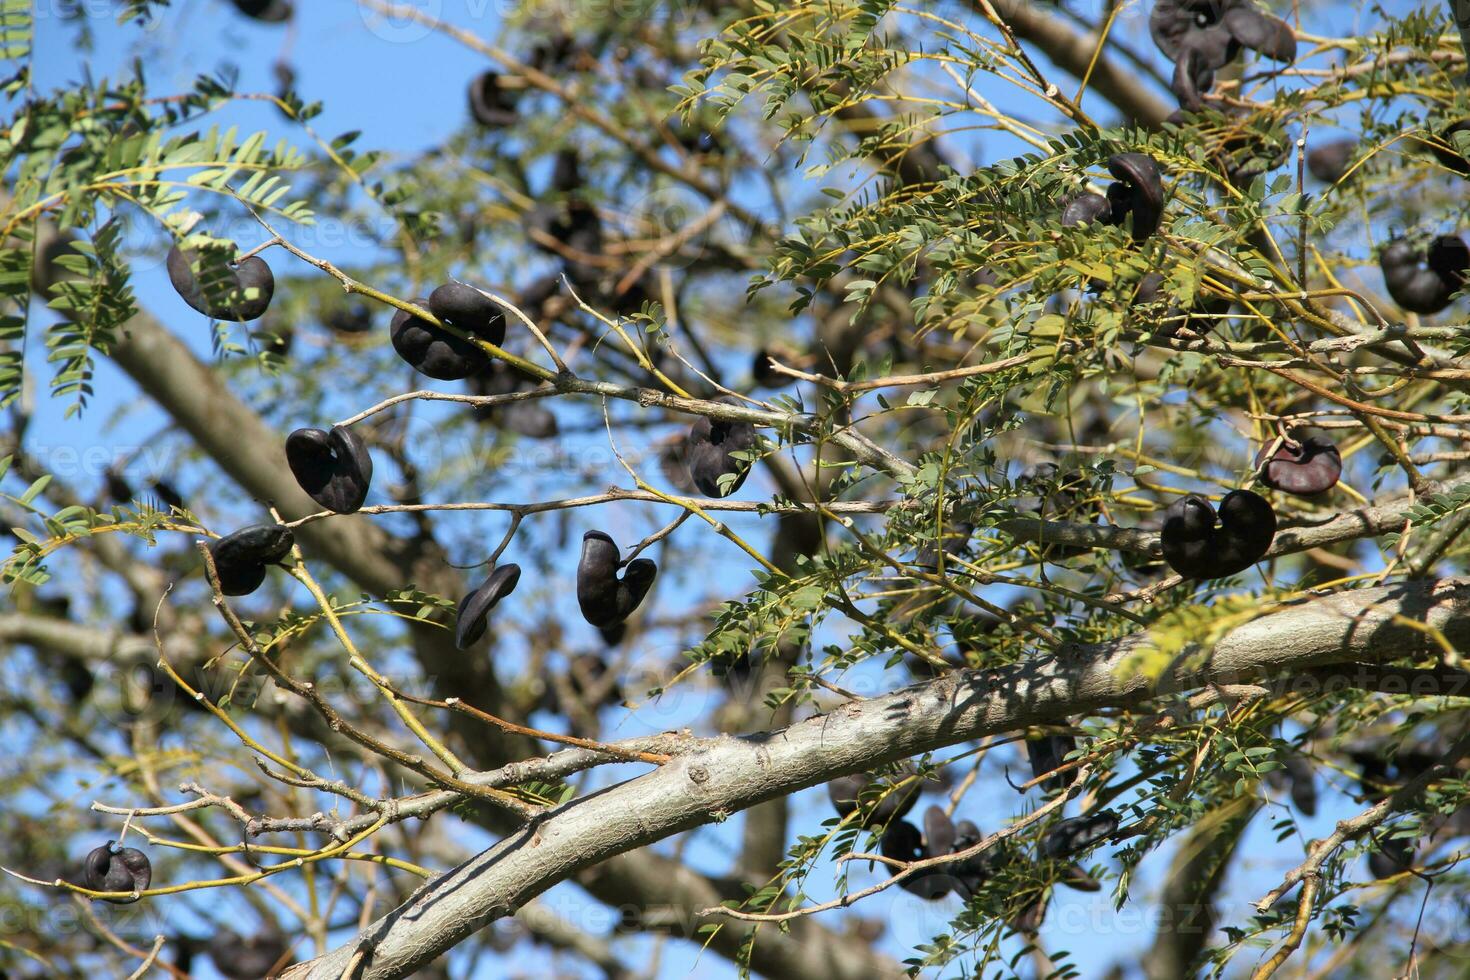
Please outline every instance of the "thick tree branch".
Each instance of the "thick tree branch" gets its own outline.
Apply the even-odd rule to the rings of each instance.
[[[519,908],[552,885],[598,863],[754,805],[850,773],[959,742],[1112,707],[1132,706],[1155,695],[1181,692],[1207,684],[1250,682],[1333,663],[1389,659],[1428,650],[1428,638],[1405,621],[1427,623],[1457,645],[1470,641],[1470,580],[1411,582],[1338,594],[1286,607],[1232,631],[1204,658],[1195,650],[1180,655],[1157,678],[1124,666],[1150,643],[1145,633],[1107,643],[1067,645],[1051,658],[984,671],[963,671],[797,723],[782,731],[716,739],[646,775],[568,803],[425,886],[411,900],[373,924],[353,942],[291,971],[291,977],[336,978],[358,954],[360,978],[406,977],[485,925]]]

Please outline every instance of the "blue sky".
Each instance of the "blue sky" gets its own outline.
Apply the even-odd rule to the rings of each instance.
[[[285,55],[296,70],[298,91],[309,101],[321,100],[327,109],[312,125],[325,136],[360,129],[359,149],[378,148],[406,158],[438,145],[466,121],[464,83],[488,63],[453,40],[382,22],[347,0],[298,0],[298,20],[291,30],[247,22],[220,0],[176,3],[156,32],[116,28],[108,11],[92,16],[97,50],[87,55],[75,49],[75,28],[41,15],[37,47],[36,83],[42,90],[117,71],[132,57],[142,58],[155,93],[187,89],[197,74],[238,69],[241,90],[271,91],[273,62]],[[1044,932],[1047,947],[1068,949],[1085,978],[1148,944],[1150,929],[1114,916],[1108,892],[1087,895],[1060,889]],[[104,361],[99,371],[96,404],[79,420],[62,421],[62,404],[39,397],[32,428],[36,448],[116,446],[128,440],[107,421],[137,396],[131,382]],[[1225,906],[1237,914],[1297,861],[1301,837],[1276,846],[1269,819],[1258,816],[1226,893]],[[929,906],[895,889],[863,904],[858,914],[883,918],[890,927],[883,948],[901,959],[959,908],[955,899]],[[629,735],[700,722],[708,713],[710,692],[695,689],[618,720],[616,734]],[[208,356],[208,335],[174,296],[158,267],[140,271],[135,287],[140,301]],[[735,972],[726,962],[687,943],[670,943],[661,951],[660,977],[724,977]],[[990,829],[1023,807],[991,764],[985,789],[974,792],[961,811]],[[691,864],[714,873],[725,870],[740,826],[738,819],[696,832],[686,855]],[[679,597],[698,595],[716,580],[741,583],[748,561],[716,546],[710,566],[677,586]],[[497,4],[431,0],[451,22],[493,37]],[[269,104],[233,103],[220,121],[286,135],[290,130]],[[483,957],[477,964],[459,963],[456,976],[499,977],[518,969],[535,976],[542,964],[536,953],[520,953],[507,965]],[[989,132],[954,148],[978,160],[1006,157],[1021,147]],[[812,831],[830,812],[821,788],[800,795],[794,831]],[[563,884],[545,898],[597,930],[588,903],[577,888]],[[1132,893],[1145,902],[1169,856],[1163,851],[1147,860]],[[1138,49],[1162,63],[1142,34],[1141,8],[1129,7],[1123,24]],[[616,941],[635,966],[645,962],[658,941],[638,936]],[[128,432],[153,432],[168,422],[146,406],[128,417]],[[1303,836],[1321,836],[1337,808],[1324,800],[1320,818],[1302,823]],[[366,257],[349,246],[322,248],[323,257],[348,263]],[[842,681],[848,686],[879,685],[873,665]],[[832,897],[820,887],[829,880],[819,872],[808,885],[813,901]],[[110,11],[108,3],[86,3],[87,10]],[[873,876],[859,872],[853,884],[867,884]],[[1365,18],[1364,5],[1353,6],[1353,18]],[[634,537],[633,523],[614,528]],[[465,828],[466,844],[481,836]]]

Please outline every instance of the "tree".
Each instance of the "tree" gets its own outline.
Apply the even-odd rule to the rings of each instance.
[[[548,946],[573,970],[617,976],[708,968],[709,957],[773,978],[1101,973],[1134,957],[1148,976],[1455,974],[1470,691],[1457,645],[1470,639],[1463,286],[1466,159],[1464,53],[1443,10],[1378,10],[1350,31],[1333,10],[1170,0],[1088,16],[1036,3],[636,3],[467,24],[389,0],[356,4],[363,45],[411,31],[429,48],[350,63],[469,110],[441,146],[394,155],[320,132],[324,111],[281,61],[271,93],[226,69],[176,91],[136,63],[51,90],[36,83],[38,37],[198,44],[198,23],[161,0],[129,0],[111,26],[79,5],[3,4],[7,103],[0,376],[6,414],[3,513],[17,540],[5,567],[7,792],[5,968],[20,975],[186,974],[206,953],[231,976],[449,976],[447,961]],[[298,31],[307,68],[331,7],[236,1],[190,12],[229,31]],[[482,73],[450,78],[434,61],[452,47],[483,57]],[[277,113],[260,133],[229,124],[262,103]],[[108,446],[73,459],[57,447],[79,438]],[[913,907],[940,910],[932,928],[913,936]]]

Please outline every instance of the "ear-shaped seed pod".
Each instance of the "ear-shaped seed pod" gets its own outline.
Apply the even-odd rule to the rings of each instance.
[[[1156,231],[1161,221],[1164,204],[1164,194],[1160,170],[1156,161],[1145,153],[1127,152],[1113,155],[1108,162],[1108,170],[1119,181],[1107,188],[1114,223],[1120,224],[1127,214],[1133,215],[1132,237],[1137,242],[1143,241]]]
[[[860,803],[879,800],[864,817],[864,825],[870,828],[881,827],[903,816],[910,811],[920,795],[921,787],[918,779],[910,779],[902,785],[891,789],[879,798],[879,788],[873,785],[876,777],[870,773],[859,773],[836,778],[827,783],[828,797],[839,816],[846,817],[859,809]],[[913,771],[905,769],[905,776]],[[862,799],[866,795],[870,796],[868,800]]]
[[[1170,88],[1182,109],[1192,112],[1199,112],[1204,106],[1203,95],[1213,87],[1216,73],[1212,67],[1214,49],[1202,47],[1199,43],[1191,41],[1182,48],[1171,79]]]
[[[287,437],[285,449],[288,463],[299,485],[317,503],[331,511],[344,514],[354,513],[362,507],[374,473],[372,459],[363,440],[351,430],[340,426],[335,426],[329,431],[305,427],[294,431]]]
[[[1116,814],[1109,811],[1100,811],[1096,813],[1060,821],[1042,837],[1038,849],[1041,857],[1053,859],[1065,857],[1088,848],[1117,831],[1120,821]]]
[[[503,76],[493,71],[486,71],[477,76],[471,83],[469,89],[469,103],[471,115],[477,123],[485,127],[495,129],[509,127],[517,121],[516,103],[520,92],[502,85]]]
[[[1086,225],[1096,222],[1111,223],[1111,206],[1107,198],[1091,192],[1083,192],[1072,197],[1064,207],[1061,216],[1061,224],[1065,227]]]
[[[748,475],[751,464],[747,460],[733,458],[733,453],[751,450],[756,444],[755,429],[750,423],[725,421],[702,416],[691,427],[686,441],[685,456],[690,479],[702,494],[713,497],[725,497],[739,490]],[[721,487],[721,479],[724,475],[734,477],[727,487]]]
[[[1028,739],[1025,744],[1034,777],[1040,777],[1054,771],[1064,765],[1066,755],[1076,749],[1076,739],[1069,735],[1044,735],[1038,738]],[[1049,792],[1059,790],[1075,781],[1078,773],[1076,767],[1046,779],[1041,785]]]
[[[1267,14],[1248,0],[1228,0],[1221,21],[1234,39],[1244,46],[1276,61],[1291,62],[1295,59],[1297,43],[1293,29],[1285,21]]]
[[[1226,495],[1219,510],[1220,527],[1215,526],[1216,513],[1205,498],[1192,494],[1176,502],[1165,511],[1161,542],[1165,560],[1178,574],[1202,579],[1217,578],[1243,571],[1264,557],[1274,537],[1276,522],[1274,512],[1266,500],[1251,491],[1237,490]]]
[[[1192,43],[1208,54],[1212,63],[1209,68],[1223,67],[1239,54],[1239,43],[1221,20],[1227,0],[1156,0],[1150,14],[1149,24],[1151,36],[1160,50],[1169,60],[1178,62],[1183,47]]]
[[[282,561],[294,545],[294,536],[291,530],[280,524],[247,526],[211,543],[210,548],[222,591],[226,595],[245,595],[254,591],[262,584],[267,566]]]
[[[113,840],[87,853],[83,865],[83,885],[93,891],[126,892],[146,890],[151,882],[151,864],[146,854],[136,848],[118,848]],[[137,899],[131,897],[106,898],[113,904],[129,904]]]
[[[1461,176],[1470,177],[1470,161],[1460,154],[1455,147],[1454,134],[1470,130],[1470,119],[1458,121],[1441,131],[1434,142],[1423,141],[1438,161],[1449,170]]]
[[[465,596],[458,605],[456,633],[456,647],[464,650],[478,640],[486,631],[488,614],[503,598],[514,591],[522,571],[518,564],[511,563],[495,568],[480,587]]]
[[[880,853],[891,859],[910,862],[933,856],[918,828],[904,820],[896,820],[887,827],[880,838]],[[927,900],[938,900],[951,890],[950,876],[937,869],[927,869],[911,875],[900,882],[900,887]]]
[[[1269,446],[1263,446],[1256,459],[1262,482],[1273,489],[1302,496],[1313,496],[1324,492],[1338,483],[1342,469],[1342,460],[1338,449],[1326,436],[1313,434],[1302,439],[1293,434],[1297,441],[1297,446],[1284,441],[1268,459],[1266,453]]]
[[[227,928],[210,937],[207,947],[211,959],[219,973],[230,980],[257,980],[262,977],[275,976],[275,971],[285,965],[288,944],[284,937],[268,932],[245,938]]]
[[[288,0],[233,0],[234,6],[246,16],[264,23],[280,23],[289,20],[294,12],[292,3]]]
[[[177,293],[195,310],[218,320],[241,322],[255,320],[265,313],[273,297],[274,279],[270,267],[261,257],[255,255],[233,265],[213,259],[207,260],[195,252],[182,250],[175,244],[167,255],[166,266],[170,281]]]
[[[595,530],[584,533],[583,548],[578,570],[577,595],[582,614],[589,624],[601,628],[613,626],[626,620],[637,608],[649,590],[657,573],[657,566],[652,560],[640,558],[629,563],[620,579],[617,574],[619,566],[619,550],[613,540],[604,532]]]
[[[924,817],[925,843],[926,854],[931,857],[946,855],[953,853],[956,836],[956,827],[942,808],[932,805],[926,809]]]
[[[1459,236],[1438,236],[1423,254],[1419,253],[1406,240],[1396,239],[1383,250],[1379,260],[1386,288],[1394,300],[1405,310],[1421,314],[1438,313],[1449,305],[1453,295],[1463,287],[1465,273],[1470,267],[1470,250]]]
[[[1359,143],[1356,139],[1347,138],[1329,142],[1312,148],[1306,153],[1306,165],[1309,172],[1319,181],[1329,184],[1334,184],[1342,180],[1352,163]]]
[[[1064,869],[1059,880],[1061,884],[1078,891],[1089,892],[1097,892],[1101,890],[1101,882],[1087,873],[1081,865],[1073,864]]]
[[[460,380],[480,371],[489,363],[490,358],[477,346],[403,310],[398,310],[394,315],[391,325],[391,337],[394,348],[401,358],[422,374],[440,380]],[[415,298],[415,306],[428,307],[428,298]]]
[[[428,309],[446,323],[498,346],[504,343],[506,328],[503,309],[478,289],[461,282],[451,281],[436,288],[428,297]]]

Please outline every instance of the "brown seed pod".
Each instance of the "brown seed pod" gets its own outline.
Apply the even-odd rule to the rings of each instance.
[[[1269,446],[1263,446],[1255,460],[1262,482],[1273,489],[1301,496],[1312,496],[1323,493],[1337,484],[1342,472],[1342,460],[1338,449],[1327,437],[1319,434],[1302,437],[1293,434],[1296,444],[1284,441],[1268,458],[1267,453]]]
[[[1435,238],[1424,252],[1417,251],[1406,239],[1394,239],[1382,252],[1379,259],[1385,285],[1392,298],[1405,310],[1421,314],[1435,314],[1446,308],[1454,295],[1465,285],[1465,273],[1470,270],[1470,249],[1458,235],[1446,235]]]

